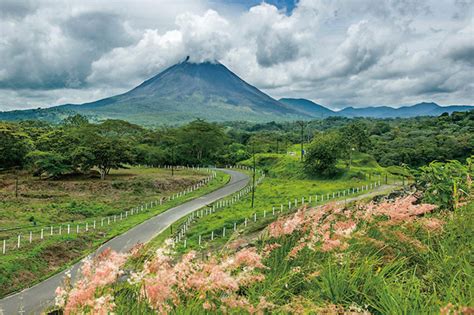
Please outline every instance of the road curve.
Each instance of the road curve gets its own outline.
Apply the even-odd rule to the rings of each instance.
[[[203,196],[179,205],[153,217],[134,227],[122,234],[108,241],[96,250],[95,254],[99,253],[109,247],[118,252],[125,252],[132,248],[135,244],[148,242],[164,230],[170,225],[182,217],[204,206],[229,195],[245,187],[249,180],[248,176],[242,173],[235,171],[222,169],[222,171],[232,176],[229,182],[223,187]],[[6,315],[17,314],[40,314],[45,308],[53,303],[55,294],[54,293],[55,289],[61,284],[65,272],[61,272],[43,281],[32,287],[15,294],[6,297],[0,301],[0,308]],[[72,278],[74,278],[81,263],[80,261],[71,267]]]

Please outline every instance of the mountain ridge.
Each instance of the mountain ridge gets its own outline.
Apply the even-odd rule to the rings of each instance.
[[[255,122],[282,121],[321,118],[332,116],[385,118],[400,117],[411,117],[423,115],[438,115],[447,112],[470,110],[474,107],[461,105],[442,107],[435,103],[423,103],[395,108],[386,106],[361,108],[347,107],[339,111],[335,111],[309,100],[302,98],[283,98],[277,100],[249,84],[219,62],[191,63],[188,59],[171,66],[125,93],[81,104],[67,104],[41,109],[20,110],[0,112],[0,120],[15,120],[38,119],[53,122],[58,122],[71,115],[78,114],[87,115],[91,120],[122,119],[138,124],[147,125],[180,124],[199,118],[219,122],[237,120]]]

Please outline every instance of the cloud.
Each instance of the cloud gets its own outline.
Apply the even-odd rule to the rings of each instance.
[[[79,103],[125,91],[190,55],[192,62],[219,60],[245,80],[275,97],[305,97],[329,106],[395,105],[430,100],[442,103],[472,103],[474,79],[474,26],[472,20],[474,0],[388,0],[382,2],[378,0],[301,0],[288,11],[280,1],[278,6],[258,1],[254,6],[238,6],[226,0],[173,1],[157,0],[123,0],[119,5],[89,0],[71,0],[67,6],[59,6],[49,0],[27,1],[0,0],[0,60],[7,61],[0,63],[0,110],[75,102]]]
[[[0,3],[0,17],[5,18],[11,18],[15,19],[18,18],[22,18],[27,15],[33,13],[38,7],[38,3],[32,0],[2,0]]]

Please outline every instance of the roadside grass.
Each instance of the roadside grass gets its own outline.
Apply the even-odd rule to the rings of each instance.
[[[263,281],[254,283],[238,292],[254,306],[263,298],[272,305],[271,313],[278,314],[300,313],[305,314],[321,313],[368,312],[372,314],[439,314],[441,309],[448,307],[451,313],[464,310],[468,314],[474,302],[474,269],[472,265],[474,214],[474,202],[452,213],[437,210],[421,219],[394,224],[386,224],[387,219],[383,217],[362,224],[348,241],[348,248],[329,253],[305,248],[292,258],[288,255],[297,245],[302,235],[299,231],[277,238],[272,238],[262,231],[266,225],[262,222],[242,232],[239,238],[245,239],[244,246],[256,246],[260,253],[267,245],[275,243],[281,245],[262,261],[267,268],[261,270],[265,277]],[[140,294],[125,281],[113,285],[117,313],[155,314]],[[185,299],[185,303],[172,309],[169,314],[208,314],[202,307],[203,300],[191,296]],[[443,229],[434,231],[424,228],[420,220],[434,218],[445,221]],[[228,247],[219,252],[213,251],[212,256],[217,257],[236,250]],[[248,313],[237,309],[230,314]]]
[[[382,185],[386,178],[382,177],[384,170],[372,159],[360,153],[355,160],[354,167],[335,179],[298,179],[302,170],[295,166],[295,162],[300,167],[302,163],[293,156],[287,156],[283,154],[256,154],[257,166],[267,174],[271,174],[265,178],[261,184],[257,186],[255,195],[254,208],[251,207],[251,194],[249,194],[236,203],[201,218],[196,218],[189,227],[186,233],[186,248],[183,241],[175,245],[175,249],[179,255],[194,249],[204,252],[214,252],[218,250],[232,238],[234,222],[237,226],[237,235],[245,230],[243,224],[247,218],[249,230],[254,227],[253,216],[256,212],[259,224],[267,225],[277,217],[273,215],[273,206],[277,215],[282,204],[284,212],[288,212],[288,201],[292,201],[292,209],[296,198],[300,205],[304,196],[306,204],[311,196],[314,205],[315,198],[318,194],[318,204],[321,204],[320,199],[321,194],[325,196],[323,203],[327,203],[327,194],[330,194],[331,201],[336,200],[343,201],[348,198],[368,193],[364,190],[349,196],[333,197],[331,193],[365,185],[369,185],[374,182],[380,180]],[[155,249],[161,246],[165,240],[176,235],[179,226],[185,222],[187,218],[182,218],[148,244],[142,252],[143,256],[135,260],[132,265],[139,268],[143,261],[150,257]],[[274,163],[275,159],[285,171],[270,172],[269,169],[274,170]],[[387,174],[387,181],[391,184],[398,184],[398,178]],[[246,166],[251,166],[250,159],[241,163]],[[252,171],[242,171],[251,176]],[[267,165],[269,156],[273,162]],[[214,233],[214,238],[211,242],[211,233]],[[199,236],[201,236],[201,245],[199,245]],[[226,227],[225,238],[223,228]],[[264,210],[266,216],[263,220]]]
[[[91,227],[87,233],[82,232],[78,235],[75,233],[49,236],[45,232],[45,239],[41,242],[36,241],[30,244],[24,239],[24,245],[19,249],[8,250],[5,255],[0,254],[0,296],[4,296],[8,294],[30,286],[47,278],[56,273],[69,267],[108,240],[126,231],[132,227],[150,218],[175,206],[198,197],[204,195],[221,187],[229,181],[230,176],[222,172],[217,172],[217,177],[208,184],[195,191],[152,208],[147,211],[136,214],[114,224],[107,225],[101,228],[98,226],[94,231]],[[140,203],[158,199],[156,195],[149,193],[136,200],[138,202],[123,206],[127,209],[136,206]],[[190,171],[191,176],[197,178],[190,183],[194,183],[206,176],[195,172]],[[139,168],[139,172],[148,176],[153,177],[153,173]],[[186,172],[181,172],[179,176],[184,183],[189,183],[184,178]],[[175,190],[166,192],[172,193],[185,187],[173,186]],[[136,199],[129,199],[130,203]],[[129,175],[131,170],[126,170]],[[100,201],[92,201],[98,203]]]
[[[255,245],[261,248],[268,243],[278,243],[282,246],[275,250],[266,261],[265,281],[252,287],[246,294],[254,303],[262,296],[279,306],[281,311],[292,308],[310,312],[320,309],[329,310],[331,305],[338,305],[346,309],[365,309],[374,314],[428,314],[439,313],[441,308],[451,303],[457,306],[472,306],[474,302],[474,269],[472,265],[474,214],[474,204],[471,203],[453,214],[444,212],[433,213],[427,216],[446,220],[443,231],[433,232],[422,228],[420,222],[403,222],[398,225],[389,225],[370,223],[360,229],[350,241],[349,249],[334,253],[325,253],[304,248],[295,259],[289,259],[288,254],[296,245],[300,237],[297,233],[290,236],[276,239],[265,238],[256,240]],[[400,238],[398,232],[403,233],[406,237]],[[300,301],[308,301],[307,306]]]
[[[15,197],[15,176],[12,172],[0,174],[0,228],[34,227],[33,220],[38,225],[47,225],[53,223],[81,220],[86,218],[113,215],[140,203],[144,200],[154,198],[160,195],[166,195],[174,191],[178,191],[197,182],[207,175],[202,171],[184,169],[176,170],[173,177],[168,169],[140,167],[132,167],[127,169],[112,170],[110,175],[104,181],[94,177],[78,176],[68,177],[58,180],[42,180],[25,173],[20,173],[18,180],[18,198]]]

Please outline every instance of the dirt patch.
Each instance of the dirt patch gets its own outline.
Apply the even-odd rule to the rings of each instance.
[[[76,240],[72,241],[67,241],[59,243],[49,246],[43,250],[39,257],[46,263],[47,267],[47,272],[55,271],[57,269],[67,263],[74,260],[82,255],[82,250],[87,247],[87,243],[83,241]]]

